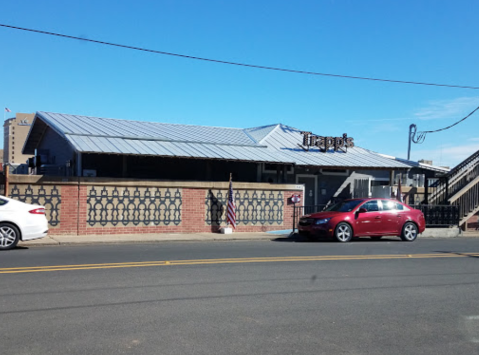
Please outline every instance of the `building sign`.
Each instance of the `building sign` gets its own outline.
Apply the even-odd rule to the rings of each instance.
[[[299,146],[307,152],[312,147],[317,147],[322,152],[326,152],[332,149],[335,151],[341,151],[346,152],[348,148],[354,147],[354,138],[348,137],[345,132],[342,137],[327,137],[314,135],[310,132],[300,132],[303,136],[303,143]]]
[[[24,119],[22,120],[17,124],[20,126],[31,126],[31,125],[28,121],[28,119]]]

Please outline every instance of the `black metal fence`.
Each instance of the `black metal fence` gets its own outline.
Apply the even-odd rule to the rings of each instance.
[[[409,205],[411,207],[422,211],[425,217],[426,223],[426,227],[434,228],[435,227],[443,227],[458,226],[460,218],[459,207],[454,205]],[[294,206],[293,223],[293,233],[295,230],[300,217],[304,215],[323,211],[326,205],[299,206]]]
[[[459,207],[454,205],[410,205],[414,208],[422,211],[425,217],[426,223],[426,227],[443,227],[458,226],[460,218]]]
[[[300,206],[294,206],[293,219],[293,233],[295,230],[300,217],[304,215],[323,211],[326,206],[326,204],[322,204],[320,205]]]

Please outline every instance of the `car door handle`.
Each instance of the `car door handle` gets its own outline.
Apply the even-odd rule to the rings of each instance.
[[[376,216],[375,219],[381,219],[381,216]]]

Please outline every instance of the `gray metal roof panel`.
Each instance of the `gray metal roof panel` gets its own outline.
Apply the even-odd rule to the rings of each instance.
[[[121,120],[40,112],[36,115],[53,127],[56,131],[65,136],[76,150],[82,152],[122,154],[169,156],[280,163],[315,166],[382,168],[407,168],[411,167],[404,162],[392,159],[359,147],[349,148],[347,152],[321,152],[317,149],[305,151],[297,145],[302,143],[301,131],[295,128],[279,124],[245,129],[195,126]]]
[[[263,126],[257,127],[243,129],[257,142],[259,142],[263,139],[275,129],[278,125],[279,124],[274,124],[272,125]]]
[[[197,142],[256,146],[256,142],[242,129],[178,124],[147,122],[103,118],[84,116],[70,115],[46,112],[36,113],[50,124],[55,126],[65,134],[99,135],[116,137],[120,136],[129,137],[146,137],[176,141],[180,140],[185,141]]]
[[[299,165],[323,166],[362,167],[385,168],[405,168],[410,167],[406,164],[386,158],[377,153],[356,146],[347,150],[347,153],[330,151],[326,152],[320,152],[317,148],[304,151],[300,146],[302,143],[302,138],[301,131],[295,128],[283,125],[278,125],[280,126],[270,133],[262,142],[271,148],[277,149],[294,161]]]

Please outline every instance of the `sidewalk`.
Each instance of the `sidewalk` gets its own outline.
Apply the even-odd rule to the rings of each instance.
[[[236,233],[230,234],[208,233],[176,234],[133,234],[111,235],[85,235],[81,236],[73,235],[56,235],[48,236],[42,239],[23,242],[19,242],[19,246],[38,246],[94,244],[121,243],[145,243],[189,241],[216,241],[239,240],[271,240],[279,238],[284,238],[289,236],[288,231],[283,234],[261,232],[263,233]]]

